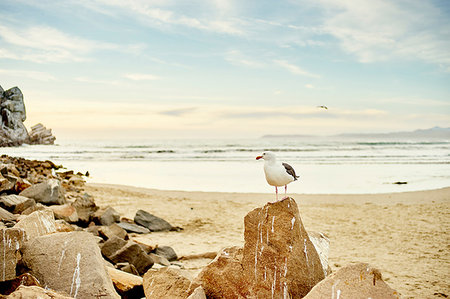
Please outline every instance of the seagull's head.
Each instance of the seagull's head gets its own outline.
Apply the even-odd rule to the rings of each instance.
[[[274,153],[270,151],[265,151],[267,152],[262,152],[264,153],[260,156],[258,156],[257,155],[256,160],[263,159],[267,161],[274,160],[276,159],[276,157]]]

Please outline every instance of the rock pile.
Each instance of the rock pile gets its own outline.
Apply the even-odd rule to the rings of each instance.
[[[91,196],[84,192],[84,174],[75,174],[71,171],[62,171],[61,167],[49,161],[34,161],[2,155],[0,159],[0,257],[0,299],[4,294],[11,298],[33,297],[52,298],[144,298],[143,276],[150,268],[179,267],[169,262],[177,259],[176,253],[168,246],[149,245],[141,241],[133,241],[139,234],[162,230],[179,230],[166,221],[140,209],[136,214],[135,221],[121,217],[112,207],[98,207]],[[53,290],[47,294],[48,289]]]
[[[22,91],[16,86],[5,91],[0,85],[0,147],[14,146],[18,146],[24,143],[35,144],[53,144],[56,138],[52,135],[51,130],[47,129],[41,124],[33,126],[31,134],[29,135],[27,130],[23,123],[26,119],[26,111]]]
[[[244,248],[232,247],[223,249],[195,278],[174,261],[179,259],[171,247],[152,244],[141,235],[157,231],[181,230],[166,221],[143,210],[138,210],[133,220],[124,218],[111,207],[98,207],[92,196],[84,192],[84,175],[66,171],[49,161],[36,161],[0,156],[0,298],[177,298],[182,299],[231,298],[400,298],[399,294],[384,282],[379,271],[366,264],[349,265],[332,274],[328,265],[329,240],[321,233],[307,232],[304,228],[295,199],[287,198],[252,211],[245,216]]]

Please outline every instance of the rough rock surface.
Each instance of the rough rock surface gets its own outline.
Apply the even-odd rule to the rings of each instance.
[[[202,271],[199,277],[207,297],[218,298],[278,298],[285,297],[300,298],[306,295],[314,285],[324,278],[324,274],[319,256],[310,240],[301,220],[295,201],[289,197],[277,202],[267,204],[262,208],[258,208],[250,212],[244,219],[245,229],[244,235],[245,243],[242,252],[242,259],[238,260],[240,255],[239,249],[229,253],[225,251]],[[228,280],[225,292],[221,294],[218,290],[223,287],[224,278]]]
[[[325,277],[331,273],[331,268],[330,268],[328,260],[330,244],[330,240],[323,233],[310,231],[308,233],[310,239],[319,255],[322,266],[324,273]]]
[[[52,131],[51,129],[47,129],[45,126],[40,123],[37,124],[31,127],[31,131],[29,134],[29,144],[38,144],[51,145],[55,143],[56,137],[52,135]]]
[[[59,180],[55,179],[50,179],[38,184],[33,185],[20,193],[19,195],[27,197],[32,198],[37,202],[49,205],[56,204],[62,204],[66,203],[64,195],[64,191]]]
[[[24,248],[23,257],[24,262],[32,271],[32,272],[41,283],[57,291],[64,292],[75,298],[120,298],[115,291],[113,285],[105,267],[97,242],[91,234],[86,232],[71,232],[69,233],[56,233],[35,238],[26,244]]]
[[[7,297],[7,299],[24,299],[28,298],[45,299],[73,299],[73,297],[69,297],[50,290],[45,289],[38,286],[19,286],[16,290]]]
[[[19,214],[21,213],[28,208],[34,205],[35,205],[35,201],[33,199],[22,196],[11,194],[11,195],[0,196],[0,207],[4,208],[15,214]]]
[[[197,287],[187,299],[206,299],[206,295],[203,288],[200,286],[198,287]]]
[[[143,210],[138,210],[134,218],[135,223],[142,226],[147,228],[151,231],[169,231],[173,229],[173,226],[169,223],[163,219],[153,215]]]
[[[22,229],[26,232],[26,236],[27,240],[33,239],[39,236],[45,235],[56,232],[55,219],[52,211],[47,209],[43,210],[36,211],[27,216],[18,222],[14,227]]]
[[[144,275],[143,281],[145,297],[148,299],[154,298],[158,298],[186,299],[199,285],[191,280],[191,279],[186,273],[179,269],[163,268],[164,269],[150,270]]]
[[[12,228],[0,228],[0,277],[0,281],[4,281],[14,279],[16,276],[16,266],[19,259],[19,250],[22,246],[25,239],[25,233],[22,229]]]
[[[109,206],[106,206],[108,207],[98,209],[93,215],[93,220],[98,224],[107,226],[120,221],[120,214],[113,208]]]
[[[28,133],[23,123],[26,119],[26,114],[22,91],[16,86],[5,91],[0,86],[0,146],[15,146],[23,144],[28,138]]]
[[[65,221],[69,223],[74,223],[78,222],[79,219],[77,211],[73,206],[72,204],[65,204],[61,205],[53,205],[49,207],[53,212],[56,219],[60,219]]]
[[[345,266],[329,276],[314,287],[304,298],[306,299],[329,298],[364,298],[381,299],[400,298],[400,294],[395,290],[390,287],[382,280],[382,276],[379,270],[371,267],[366,263],[359,263]]]
[[[150,230],[142,226],[136,224],[125,222],[122,222],[118,223],[118,225],[125,230],[130,233],[146,234],[151,232],[150,231]]]
[[[155,254],[164,257],[169,261],[173,261],[178,259],[178,257],[176,253],[172,247],[168,246],[158,246],[155,250]]]
[[[0,221],[13,221],[17,218],[13,214],[6,210],[0,207]]]
[[[102,254],[114,263],[127,262],[134,265],[138,271],[141,275],[145,273],[149,268],[151,268],[154,262],[138,244],[131,241],[126,241],[120,238],[113,236],[104,243],[102,247]]]

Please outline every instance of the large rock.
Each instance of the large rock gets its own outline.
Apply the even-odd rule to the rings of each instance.
[[[120,221],[120,214],[113,208],[109,206],[103,208],[101,208],[96,211],[93,215],[93,219],[97,224],[108,226],[112,224]]]
[[[144,274],[147,270],[153,266],[154,262],[149,255],[148,256],[145,252],[138,244],[131,241],[126,241],[118,237],[114,236],[105,242],[102,246],[102,254],[109,260],[114,263],[127,262],[134,265],[140,274]]]
[[[106,269],[96,240],[90,233],[84,232],[71,232],[69,233],[56,233],[38,237],[28,242],[25,247],[23,253],[23,258],[25,265],[29,267],[42,284],[47,286],[52,289],[60,292],[64,292],[75,298],[120,298],[116,292]]]
[[[77,211],[73,205],[71,204],[65,204],[61,205],[53,205],[49,207],[53,212],[55,216],[56,219],[60,219],[65,221],[69,223],[77,223],[79,219]]]
[[[5,221],[7,222],[16,220],[16,218],[13,214],[6,210],[0,207],[0,221]]]
[[[19,214],[21,213],[28,208],[35,205],[35,201],[32,199],[27,197],[12,194],[10,195],[1,196],[0,199],[0,207],[4,208],[15,214]]]
[[[314,285],[324,278],[324,274],[319,256],[310,240],[301,220],[295,201],[289,197],[275,203],[268,203],[262,208],[258,208],[250,212],[244,219],[245,228],[244,237],[245,241],[241,260],[239,251],[235,251],[230,254],[223,253],[203,270],[199,277],[207,296],[213,298],[278,298],[285,297],[300,298],[306,295]],[[222,293],[218,292],[222,287],[225,278],[228,285]]]
[[[179,269],[163,268],[164,269],[150,270],[145,274],[143,278],[144,292],[147,299],[155,298],[156,299],[163,298],[182,299],[186,299],[199,285],[191,280],[187,273]]]
[[[19,195],[27,197],[32,198],[37,202],[42,203],[47,205],[58,204],[62,204],[66,203],[64,195],[64,191],[59,180],[55,179],[50,179],[38,184],[33,185],[20,193]]]
[[[93,217],[94,213],[99,209],[96,205],[92,197],[90,196],[86,193],[81,197],[77,198],[73,203],[72,206],[76,209],[79,220],[82,224],[89,224],[89,223]]]
[[[173,229],[173,226],[165,220],[151,214],[143,210],[138,210],[134,218],[134,222],[139,225],[143,226],[147,228],[151,231],[169,231]]]
[[[18,87],[14,87],[5,91],[1,87],[0,92],[0,146],[14,146],[22,144],[28,140],[28,133],[23,123],[26,118],[26,114],[22,91]]]
[[[364,298],[381,299],[400,298],[400,294],[395,290],[391,288],[382,280],[382,276],[379,270],[371,267],[365,263],[358,263],[345,266],[329,276],[318,284],[304,297],[305,299],[336,298]]]
[[[46,299],[73,299],[73,297],[69,297],[51,290],[45,289],[38,286],[25,286],[23,285],[18,287],[15,291],[5,298],[10,299],[23,299],[27,298]]]
[[[0,228],[0,277],[0,281],[4,281],[14,279],[16,276],[16,266],[20,256],[19,250],[22,246],[25,239],[25,234],[24,230],[15,228]]]
[[[45,126],[40,123],[37,124],[31,127],[31,131],[29,134],[29,143],[32,144],[38,144],[51,145],[55,143],[56,137],[53,136],[52,131],[51,129],[47,129]]]
[[[51,210],[45,209],[47,210],[39,210],[32,213],[21,220],[13,227],[23,229],[26,233],[27,240],[33,239],[37,237],[49,234],[56,232],[56,228],[54,216]]]

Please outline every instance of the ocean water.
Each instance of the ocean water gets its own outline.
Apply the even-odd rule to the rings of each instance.
[[[375,193],[426,190],[450,186],[450,140],[377,140],[368,138],[360,139],[317,137],[319,138],[262,138],[235,140],[230,139],[204,140],[185,139],[173,140],[97,140],[57,141],[58,145],[48,146],[24,146],[16,148],[1,148],[0,153],[29,159],[50,160],[67,168],[82,172],[90,171],[88,182],[121,184],[142,187],[173,190],[234,192],[274,192],[274,187],[268,185],[265,180],[262,160],[257,161],[255,157],[268,149],[276,153],[280,161],[286,162],[292,165],[301,179],[288,185],[288,193],[311,193],[315,194],[334,193]],[[400,185],[394,182],[408,182]]]

